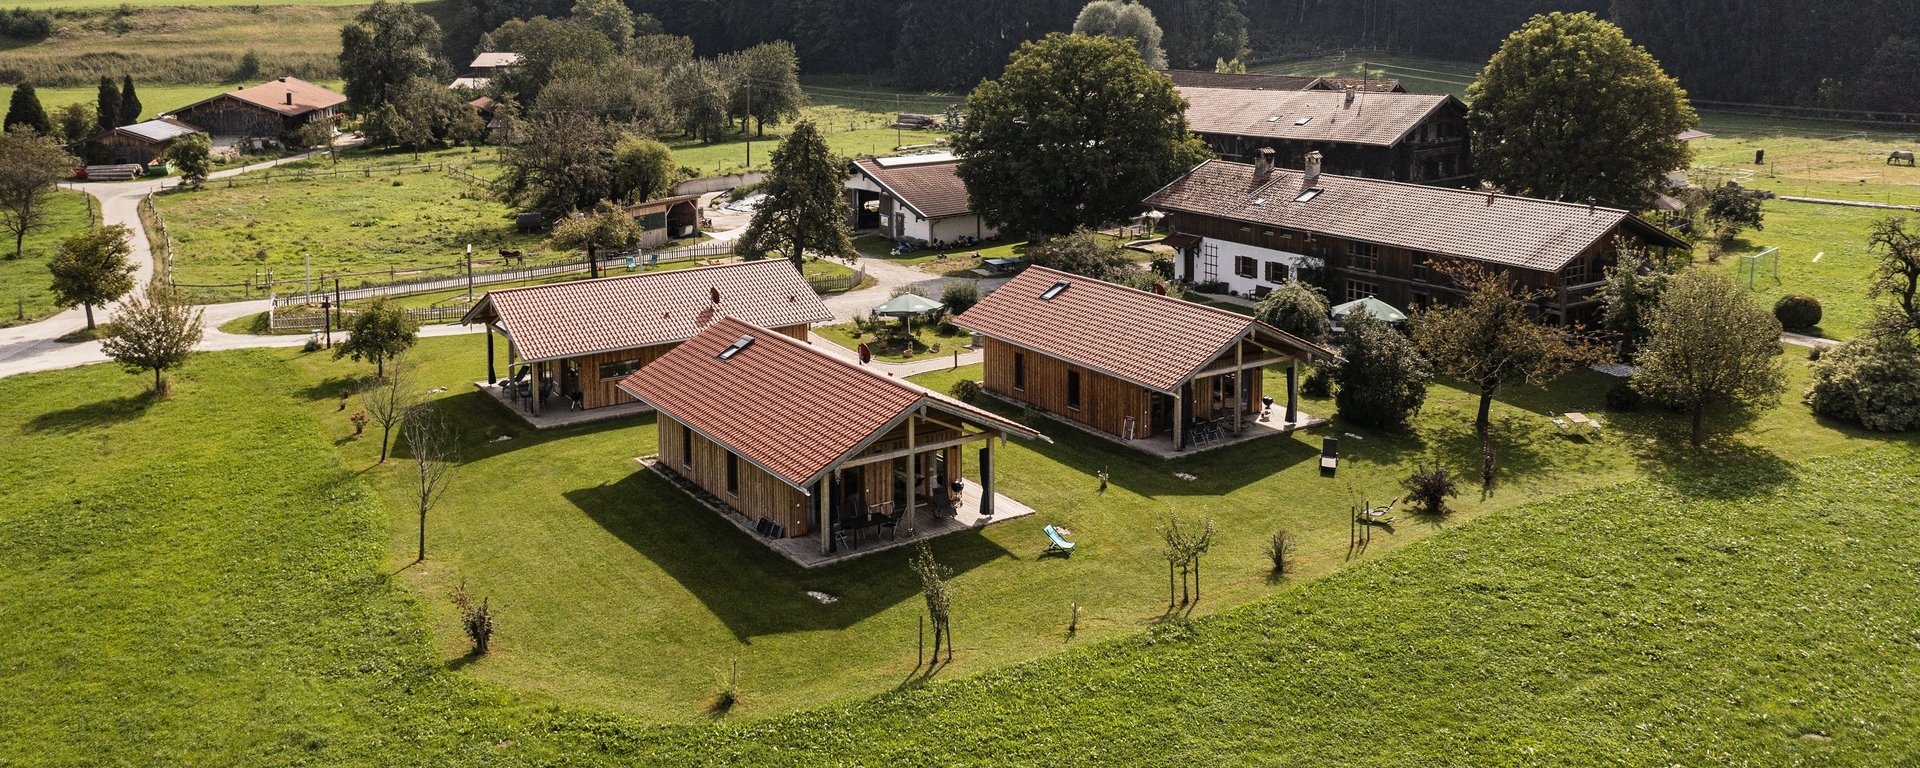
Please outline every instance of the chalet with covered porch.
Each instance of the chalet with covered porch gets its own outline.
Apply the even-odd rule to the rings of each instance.
[[[852,211],[852,229],[878,229],[888,238],[920,244],[953,243],[967,237],[987,240],[998,233],[971,209],[967,187],[957,173],[958,159],[948,152],[861,159],[850,164],[850,174],[845,184]]]
[[[990,293],[953,322],[984,337],[985,390],[1153,452],[1158,443],[1177,453],[1215,436],[1242,435],[1244,426],[1264,414],[1262,371],[1271,366],[1286,366],[1288,383],[1280,432],[1306,424],[1298,408],[1298,365],[1302,360],[1335,358],[1331,351],[1240,314],[1210,306],[1035,266]]]
[[[797,269],[784,259],[777,259],[504,289],[488,292],[462,319],[463,325],[484,324],[487,329],[487,385],[499,387],[536,419],[545,411],[602,408],[636,402],[618,385],[684,341],[726,317],[740,319],[798,339],[806,339],[810,324],[830,320],[833,316]],[[495,336],[504,337],[509,378],[503,381],[496,366]]]
[[[1260,149],[1273,149],[1279,165],[1302,168],[1308,153],[1319,152],[1328,171],[1360,177],[1446,186],[1464,186],[1474,181],[1464,103],[1452,96],[1346,90],[1266,90],[1220,87],[1178,87],[1189,105],[1185,113],[1191,130],[1208,143],[1218,157],[1231,161],[1251,162]]]
[[[1013,503],[994,494],[995,445],[1009,435],[1043,439],[1037,431],[973,406],[816,349],[790,336],[733,318],[722,318],[619,384],[625,392],[652,406],[658,413],[658,466],[713,497],[739,518],[734,522],[756,532],[804,565],[816,565],[837,551],[877,549],[858,540],[865,534],[895,543],[958,528],[952,521],[963,518],[975,525],[1014,514]],[[965,478],[966,449],[977,447],[979,457],[972,481]]]
[[[1540,307],[1543,317],[1560,323],[1591,323],[1598,312],[1605,270],[1616,262],[1616,240],[1660,250],[1689,247],[1685,241],[1622,209],[1321,173],[1312,156],[1305,171],[1278,169],[1267,154],[1253,165],[1211,159],[1147,198],[1146,204],[1164,212],[1172,233],[1162,241],[1176,250],[1175,277],[1190,283],[1214,285],[1239,295],[1257,298],[1290,279],[1308,279],[1324,285],[1335,304],[1372,297],[1406,311],[1459,295],[1434,266],[1443,261],[1467,261],[1504,273],[1529,288],[1553,291]]]
[[[175,141],[202,132],[193,126],[172,118],[161,117],[98,133],[76,144],[76,148],[90,162],[96,164],[151,164],[164,155]]]

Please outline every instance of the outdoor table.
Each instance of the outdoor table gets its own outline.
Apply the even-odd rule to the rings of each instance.
[[[1579,427],[1583,427],[1588,425],[1592,422],[1584,413],[1574,412],[1570,412],[1565,414],[1567,420],[1572,424]]]
[[[983,260],[983,264],[992,271],[998,273],[1002,273],[1011,271],[1020,263],[1018,259],[1004,258],[991,258]]]

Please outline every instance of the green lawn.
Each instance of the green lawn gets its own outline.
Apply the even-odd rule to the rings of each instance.
[[[881,345],[872,331],[858,332],[852,324],[844,324],[814,327],[813,333],[847,349],[856,349],[863,343],[868,344],[875,359],[888,362],[901,362],[924,358],[937,343],[942,354],[948,354],[967,345],[971,339],[971,333],[957,329],[952,333],[942,333],[940,323],[916,320],[913,329],[912,352],[908,355],[906,349],[889,344]],[[889,326],[897,326],[899,321],[888,320]]]
[[[210,84],[251,84],[286,74],[318,82],[338,78],[339,29],[364,3],[308,3],[258,4],[219,0],[190,3],[122,3],[103,0],[24,0],[25,7],[67,7],[55,16],[53,33],[44,40],[25,44],[10,42],[0,56],[17,77],[42,89],[55,85],[76,98],[54,101],[43,91],[43,102],[49,109],[69,101],[91,101],[98,78],[132,74],[147,114],[175,109],[219,90]],[[259,73],[242,79],[241,60],[251,50],[260,61]]]
[[[1363,73],[1370,77],[1399,80],[1410,92],[1435,94],[1448,93],[1464,98],[1467,85],[1476,79],[1484,62],[1461,62],[1391,54],[1368,53],[1364,54],[1329,56],[1289,61],[1255,67],[1251,70],[1262,73],[1313,76],[1361,77]]]
[[[803,109],[802,119],[815,121],[834,152],[847,157],[869,156],[894,154],[897,146],[932,143],[946,138],[944,133],[911,130],[898,132],[886,126],[892,122],[895,113],[882,109],[849,107],[832,104],[815,104]],[[749,168],[765,170],[770,162],[772,151],[791,129],[791,124],[767,127],[765,134],[751,140],[751,162],[748,157],[749,143],[743,134],[730,134],[726,140],[709,144],[704,144],[683,138],[665,137],[681,166],[693,168],[702,176],[734,172]]]
[[[869,234],[854,238],[853,243],[863,257],[883,259],[898,264],[917,267],[934,274],[963,276],[979,266],[985,258],[1021,258],[1027,244],[1025,240],[984,243],[974,246],[964,246],[939,250],[919,248],[904,254],[893,253],[894,241],[876,234]]]
[[[22,259],[13,259],[12,237],[0,237],[4,242],[4,255],[0,255],[0,328],[43,319],[63,309],[55,306],[50,290],[51,277],[46,265],[56,250],[60,241],[90,227],[89,202],[85,193],[61,189],[52,196],[48,205],[46,224],[25,238]]]

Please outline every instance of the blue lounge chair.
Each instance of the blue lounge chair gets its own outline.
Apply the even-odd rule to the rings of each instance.
[[[1060,531],[1052,525],[1048,525],[1043,528],[1051,542],[1043,554],[1059,553],[1070,556],[1076,546],[1074,542],[1068,541],[1062,537]]]

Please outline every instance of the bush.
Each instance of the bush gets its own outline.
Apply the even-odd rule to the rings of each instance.
[[[1283,575],[1292,569],[1292,559],[1291,555],[1295,546],[1294,541],[1285,528],[1274,532],[1271,536],[1266,548],[1265,553],[1272,565],[1272,573]]]
[[[1307,397],[1318,399],[1324,399],[1330,397],[1333,393],[1333,379],[1327,368],[1322,366],[1314,366],[1309,371],[1301,384],[1301,394]]]
[[[963,402],[972,403],[978,399],[983,391],[980,382],[969,379],[962,379],[954,383],[949,390],[949,395]]]
[[[52,30],[52,16],[45,12],[17,7],[8,11],[0,12],[0,38],[29,42],[41,40],[49,36]]]
[[[1198,293],[1205,294],[1221,295],[1228,293],[1228,289],[1227,284],[1223,281],[1210,281],[1197,283],[1193,286],[1193,290]]]
[[[1773,312],[1783,327],[1792,330],[1805,330],[1818,326],[1822,318],[1823,310],[1821,303],[1813,297],[1796,294],[1781,297],[1776,303]]]
[[[1316,342],[1326,338],[1331,330],[1330,306],[1323,293],[1316,287],[1297,281],[1290,281],[1270,293],[1258,303],[1255,314],[1258,319],[1281,330],[1307,340]]]
[[[1804,399],[1816,414],[1858,423],[1869,429],[1880,431],[1904,431],[1920,428],[1920,352],[1905,332],[1860,338],[1832,348],[1813,365],[1813,382]]]
[[[940,301],[946,305],[947,312],[953,315],[958,315],[977,304],[980,298],[978,281],[961,279],[951,279],[946,282]]]
[[[1418,505],[1420,513],[1431,516],[1439,516],[1447,513],[1446,498],[1457,496],[1457,491],[1453,478],[1445,467],[1437,466],[1430,469],[1421,464],[1414,473],[1402,481],[1402,485],[1408,492],[1408,500]]]
[[[589,244],[602,248],[627,246],[639,241],[642,230],[632,217],[617,209],[604,208],[591,213],[577,213],[569,216],[556,225],[546,243],[547,248],[555,250],[585,250]]]
[[[456,607],[461,611],[463,628],[474,645],[473,655],[487,655],[494,624],[490,611],[489,599],[484,598],[478,605],[473,604],[463,582],[453,591],[452,600]]]
[[[1621,381],[1612,385],[1605,393],[1605,405],[1608,410],[1623,412],[1636,410],[1643,403],[1643,396],[1625,381]]]
[[[1343,360],[1332,372],[1338,387],[1334,397],[1340,417],[1356,423],[1384,429],[1398,429],[1406,426],[1423,405],[1433,374],[1431,367],[1415,348],[1413,342],[1387,323],[1366,312],[1357,312],[1347,318],[1345,338],[1340,351]]]

